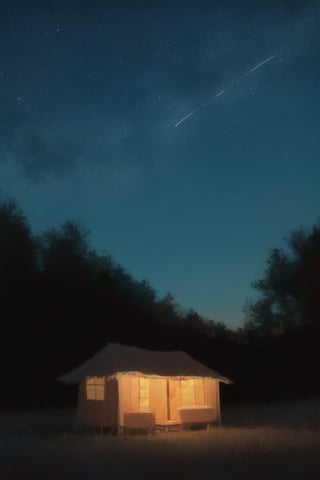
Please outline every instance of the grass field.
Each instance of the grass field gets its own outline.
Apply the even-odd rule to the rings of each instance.
[[[200,431],[163,433],[153,435],[127,435],[123,436],[74,434],[73,429],[73,411],[48,411],[5,414],[0,415],[1,438],[0,479],[13,479],[56,480],[61,479],[157,479],[251,479],[260,480],[283,479],[320,480],[320,398],[307,401],[287,404],[230,407],[224,409],[224,427]]]

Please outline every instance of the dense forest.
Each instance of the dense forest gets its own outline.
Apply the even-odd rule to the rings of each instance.
[[[235,331],[216,321],[204,319],[194,310],[184,311],[170,293],[160,299],[148,281],[137,281],[108,255],[100,255],[90,247],[88,230],[70,220],[56,228],[51,228],[38,235],[33,234],[27,220],[15,201],[8,200],[0,203],[0,255],[1,375],[3,386],[0,400],[2,408],[20,408],[51,405],[60,406],[75,402],[75,389],[65,387],[55,380],[59,375],[73,368],[111,341],[153,349],[183,349],[205,364],[234,380],[234,385],[223,388],[224,401],[250,401],[300,397],[320,391],[320,378],[318,372],[318,345],[320,338],[320,222],[308,231],[301,229],[291,232],[286,241],[286,249],[273,248],[269,253],[263,278],[252,282],[258,297],[244,305],[244,326]]]

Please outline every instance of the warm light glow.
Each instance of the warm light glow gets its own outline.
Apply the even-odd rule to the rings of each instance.
[[[105,381],[104,377],[87,377],[86,380],[86,396],[87,400],[104,400],[105,396],[104,392],[105,390]]]
[[[149,410],[149,379],[144,377],[140,377],[140,389],[139,393],[140,409],[141,412],[145,412]]]
[[[195,390],[194,379],[184,379],[186,380],[181,380],[181,402],[182,406],[195,405]]]

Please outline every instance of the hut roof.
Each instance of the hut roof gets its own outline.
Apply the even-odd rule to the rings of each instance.
[[[127,346],[114,343],[108,343],[104,348],[77,368],[59,377],[58,380],[64,383],[77,383],[85,377],[96,376],[105,376],[110,377],[127,372],[138,372],[146,375],[184,377],[190,376],[199,377],[210,377],[225,383],[232,383],[229,379],[210,369],[194,359],[183,351],[151,351],[131,346]]]

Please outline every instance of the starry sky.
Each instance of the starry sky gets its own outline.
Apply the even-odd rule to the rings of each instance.
[[[184,309],[193,308],[205,317],[224,322],[231,327],[241,325],[246,298],[255,298],[250,283],[260,277],[270,248],[284,245],[283,239],[293,228],[312,226],[319,218],[320,194],[320,1],[314,1],[171,1],[26,1],[5,0],[0,5],[0,199],[15,197],[36,233],[72,218],[91,231],[90,243],[100,253],[107,252],[138,280],[147,279],[161,297],[169,290]],[[192,111],[187,119],[175,126]]]

